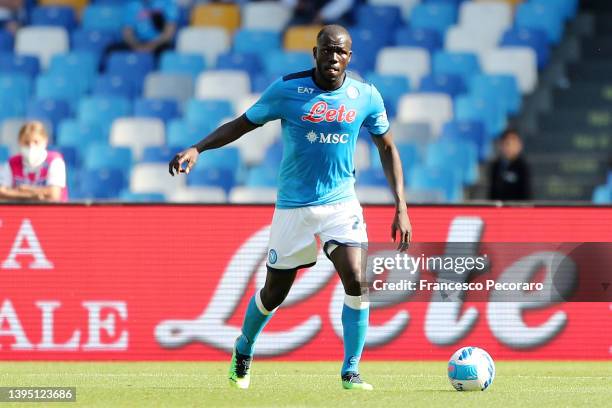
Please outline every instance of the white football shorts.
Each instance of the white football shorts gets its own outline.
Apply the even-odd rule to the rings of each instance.
[[[275,209],[271,227],[268,249],[267,266],[276,269],[289,269],[313,266],[316,262],[318,251],[316,237],[320,239],[327,257],[338,245],[353,246],[362,246],[367,245],[367,238],[366,225],[363,219],[363,211],[357,199],[332,204],[286,209]]]

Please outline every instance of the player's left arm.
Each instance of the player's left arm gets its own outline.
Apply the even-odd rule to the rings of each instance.
[[[30,199],[40,201],[60,201],[62,193],[62,188],[58,186],[34,186],[22,185],[17,188],[18,191],[25,193],[30,193],[31,195]]]
[[[391,188],[394,197],[396,209],[391,232],[392,239],[398,243],[398,249],[403,251],[407,249],[412,237],[412,229],[408,214],[404,190],[404,180],[401,160],[396,146],[393,140],[390,128],[384,135],[380,136],[373,135],[372,138],[378,150],[383,169],[387,180]]]

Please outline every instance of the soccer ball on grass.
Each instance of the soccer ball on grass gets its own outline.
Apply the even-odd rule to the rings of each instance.
[[[463,347],[455,352],[450,359],[448,365],[448,376],[451,383],[456,390],[461,391],[484,391],[491,385],[495,377],[495,368],[493,360],[485,350],[475,347]]]

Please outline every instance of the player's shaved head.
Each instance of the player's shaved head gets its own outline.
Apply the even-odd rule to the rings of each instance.
[[[317,36],[317,45],[322,41],[333,39],[337,39],[340,37],[344,37],[344,39],[347,43],[350,49],[352,45],[352,39],[348,31],[344,27],[340,25],[333,24],[324,26],[319,32]]]
[[[317,36],[317,45],[313,49],[313,54],[316,63],[315,78],[315,82],[324,89],[331,90],[339,88],[343,83],[345,76],[345,70],[352,56],[352,40],[350,35],[346,29],[339,25],[325,25],[319,32]]]

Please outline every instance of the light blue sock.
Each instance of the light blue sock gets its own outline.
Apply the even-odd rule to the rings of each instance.
[[[256,339],[272,316],[273,316],[275,310],[271,311],[266,310],[261,302],[260,291],[257,291],[252,297],[249,303],[244,319],[241,331],[242,333],[238,339],[236,347],[239,353],[244,355],[253,356],[254,346]]]
[[[360,296],[355,296],[345,295],[345,301],[343,306],[341,319],[343,327],[344,347],[344,359],[341,372],[342,375],[349,371],[358,373],[358,367],[362,352],[364,347],[369,320],[369,302],[362,301]]]

